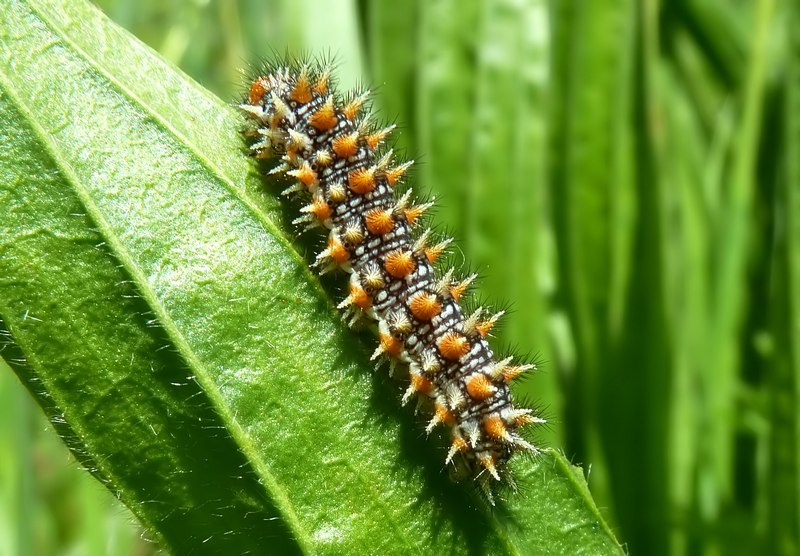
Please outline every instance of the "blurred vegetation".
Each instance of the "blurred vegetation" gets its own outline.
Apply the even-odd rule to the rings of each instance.
[[[498,336],[519,351],[536,355],[545,370],[519,390],[548,408],[555,423],[542,440],[587,467],[594,495],[632,554],[800,554],[800,45],[800,8],[789,0],[514,0],[389,2],[340,0],[206,1],[105,0],[98,3],[109,16],[223,98],[235,99],[242,89],[239,69],[277,52],[335,55],[343,88],[362,81],[374,86],[377,114],[400,123],[398,146],[420,162],[413,183],[438,197],[438,222],[454,232],[465,263],[482,274],[479,295],[512,308]],[[55,434],[43,435],[44,422],[9,372],[1,372],[0,389],[2,421],[0,540],[0,554],[144,554],[150,552],[132,521],[88,475],[69,464]]]
[[[103,556],[111,555],[147,556],[157,553],[157,547],[147,540],[147,533],[141,530],[133,516],[94,477],[77,465],[58,436],[48,427],[46,417],[6,364],[0,360],[0,556],[57,555]]]

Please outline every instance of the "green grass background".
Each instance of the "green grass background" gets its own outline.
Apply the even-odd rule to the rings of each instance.
[[[592,492],[632,554],[800,554],[800,45],[800,8],[791,0],[425,0],[141,1],[105,0],[98,3],[109,16],[224,99],[235,99],[241,92],[241,68],[276,51],[335,57],[342,89],[363,82],[376,90],[375,107],[379,117],[398,122],[397,149],[420,161],[412,178],[415,186],[438,197],[437,222],[457,236],[456,262],[482,274],[477,297],[512,308],[496,336],[505,344],[542,362],[542,372],[516,390],[548,408],[554,424],[541,438],[587,468]],[[0,554],[148,554],[158,551],[114,498],[76,465],[10,370],[0,374]]]

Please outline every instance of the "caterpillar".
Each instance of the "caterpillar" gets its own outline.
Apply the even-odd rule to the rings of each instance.
[[[365,106],[370,93],[364,90],[343,96],[336,93],[328,66],[292,62],[269,66],[252,81],[240,106],[250,122],[244,131],[252,157],[275,162],[270,172],[294,180],[282,194],[303,196],[307,202],[295,224],[328,229],[327,245],[312,263],[322,274],[338,268],[349,274],[349,293],[338,306],[351,326],[364,317],[377,323],[378,345],[371,359],[390,359],[390,373],[400,365],[408,374],[408,387],[401,399],[404,405],[414,397],[432,414],[425,431],[430,434],[439,424],[449,428],[450,444],[444,461],[455,478],[472,477],[488,493],[508,475],[508,461],[516,452],[539,453],[539,449],[521,435],[520,428],[547,422],[531,409],[515,406],[508,383],[536,367],[532,364],[514,364],[511,357],[498,359],[486,339],[502,312],[488,316],[482,307],[467,316],[459,303],[476,275],[457,281],[452,268],[440,273],[434,265],[451,240],[432,242],[430,229],[421,229],[422,218],[433,202],[412,202],[410,189],[401,194],[394,191],[414,161],[396,162],[392,150],[383,147],[395,126],[381,127],[374,124]]]

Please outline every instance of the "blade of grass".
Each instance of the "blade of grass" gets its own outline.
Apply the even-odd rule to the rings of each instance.
[[[725,86],[731,90],[736,90],[745,79],[741,61],[748,49],[747,40],[748,33],[747,18],[740,17],[741,11],[732,9],[729,3],[718,1],[678,0],[664,4],[667,14],[675,18],[692,37],[697,46],[703,53],[708,62],[708,67]]]
[[[598,385],[598,417],[609,464],[614,500],[632,553],[667,554],[667,496],[669,475],[666,461],[669,397],[672,377],[671,338],[666,312],[668,302],[666,285],[665,186],[660,180],[659,167],[663,156],[662,105],[660,95],[658,16],[657,2],[646,0],[636,5],[636,21],[632,124],[636,134],[632,152],[636,161],[636,224],[633,232],[623,325],[619,329],[616,350]],[[600,408],[604,400],[608,407]]]
[[[368,47],[371,82],[377,93],[375,99],[378,117],[398,124],[399,128],[394,137],[397,142],[395,148],[400,153],[406,153],[409,158],[417,159],[420,153],[416,146],[416,127],[412,117],[414,113],[416,101],[415,95],[417,76],[415,70],[415,62],[418,58],[419,29],[417,23],[422,7],[416,2],[392,2],[383,1],[370,3],[366,6],[367,32],[365,37]]]
[[[547,196],[546,178],[547,118],[546,106],[549,71],[549,33],[547,3],[542,0],[527,3],[517,24],[522,28],[518,69],[521,75],[515,110],[518,115],[518,124],[514,126],[514,138],[510,197],[525,200],[510,207],[512,233],[509,239],[509,263],[506,271],[498,252],[492,267],[504,269],[508,294],[512,302],[508,325],[503,336],[514,347],[536,351],[530,355],[540,362],[544,372],[535,379],[522,384],[515,390],[522,395],[546,405],[546,410],[551,416],[562,415],[562,400],[558,385],[559,379],[548,340],[548,304],[555,288],[555,260],[551,224],[546,202]],[[564,444],[561,427],[557,426],[543,434],[545,443]]]
[[[541,276],[552,272],[540,248],[548,224],[543,204],[544,182],[545,112],[543,104],[547,59],[543,43],[547,40],[546,15],[543,3],[526,4],[505,0],[484,3],[477,32],[477,62],[469,161],[469,181],[460,187],[466,210],[463,248],[466,257],[480,274],[478,293],[489,305],[514,300],[501,322],[504,340],[516,348],[524,346],[538,350],[538,359],[546,352],[546,323]],[[523,384],[532,399],[552,400],[556,373],[549,372]],[[551,388],[545,388],[543,382],[549,379]],[[555,413],[555,407],[549,406],[548,411]]]
[[[800,194],[797,189],[800,182],[800,30],[800,9],[793,3],[786,26],[788,48],[787,53],[789,71],[786,80],[784,173],[780,181],[775,206],[779,220],[774,253],[774,277],[772,297],[773,313],[773,330],[776,342],[773,371],[769,377],[770,417],[772,425],[769,447],[768,490],[768,549],[770,553],[782,556],[800,552],[800,348],[797,344],[800,340]]]
[[[415,125],[418,135],[418,149],[424,157],[419,165],[418,174],[423,194],[434,188],[438,199],[437,214],[445,227],[463,232],[468,229],[466,203],[463,193],[464,186],[469,180],[470,140],[473,128],[471,116],[474,107],[475,63],[476,44],[474,30],[478,27],[479,7],[477,3],[448,0],[441,2],[423,2],[419,4],[419,26],[418,75],[416,95],[418,108]]]
[[[611,345],[620,329],[624,312],[624,297],[630,261],[633,156],[630,130],[632,82],[631,78],[633,3],[605,1],[594,2],[567,1],[551,3],[553,32],[548,159],[554,227],[558,254],[558,302],[568,313],[577,351],[577,360],[575,369],[562,366],[566,432],[569,453],[579,461],[592,461],[594,486],[604,498],[608,493],[607,468],[602,459],[597,425],[606,413],[608,401],[600,399],[600,389],[609,365]],[[622,392],[614,396],[614,401],[630,399]]]
[[[768,57],[768,42],[775,5],[773,0],[762,0],[757,4],[752,45],[748,61],[741,117],[735,137],[733,166],[729,178],[729,188],[723,192],[713,235],[713,268],[710,304],[709,343],[706,357],[707,365],[714,375],[714,385],[707,392],[708,422],[703,425],[706,435],[698,482],[700,486],[701,511],[704,519],[712,522],[718,514],[722,501],[731,495],[732,468],[732,431],[735,425],[735,409],[734,405],[737,381],[737,355],[746,279],[750,214],[755,185],[755,163],[758,143]]]

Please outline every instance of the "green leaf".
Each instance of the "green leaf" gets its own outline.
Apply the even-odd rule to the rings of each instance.
[[[785,177],[779,184],[775,202],[781,221],[775,235],[772,275],[774,280],[772,319],[776,348],[772,354],[774,362],[773,372],[769,376],[770,421],[769,458],[766,475],[768,482],[764,492],[768,518],[767,551],[779,555],[797,554],[800,549],[800,500],[796,494],[800,489],[800,347],[797,341],[800,336],[800,193],[797,186],[800,180],[800,58],[800,7],[796,3],[791,6],[786,24],[786,36],[787,72],[785,82],[785,144],[784,149]]]
[[[629,538],[647,534],[640,525],[646,517],[640,508],[649,506],[650,490],[644,474],[650,470],[629,452],[634,445],[638,456],[644,446],[662,441],[645,423],[647,404],[653,401],[643,394],[647,373],[639,372],[641,367],[617,364],[615,349],[621,340],[640,341],[641,322],[627,322],[627,295],[634,264],[632,258],[636,236],[636,158],[633,153],[634,137],[630,123],[634,110],[636,33],[633,24],[638,2],[607,0],[588,2],[569,0],[551,3],[552,57],[547,143],[548,178],[553,232],[558,260],[558,289],[555,303],[566,311],[574,350],[563,347],[557,351],[564,374],[564,416],[568,449],[583,461],[608,461],[609,466],[599,465],[592,486],[604,497],[615,501],[619,523],[629,527]]]
[[[621,549],[594,506],[581,473],[555,451],[513,465],[522,488],[490,511],[466,486],[450,484],[442,464],[442,448],[422,437],[417,419],[398,404],[400,385],[373,370],[367,356],[371,341],[358,338],[344,327],[330,298],[284,231],[285,210],[276,199],[276,188],[263,185],[242,150],[236,112],[163,61],[88,4],[44,1],[7,2],[0,14],[0,314],[9,342],[2,354],[36,398],[80,461],[119,496],[170,552],[179,553],[334,553],[621,554]]]

